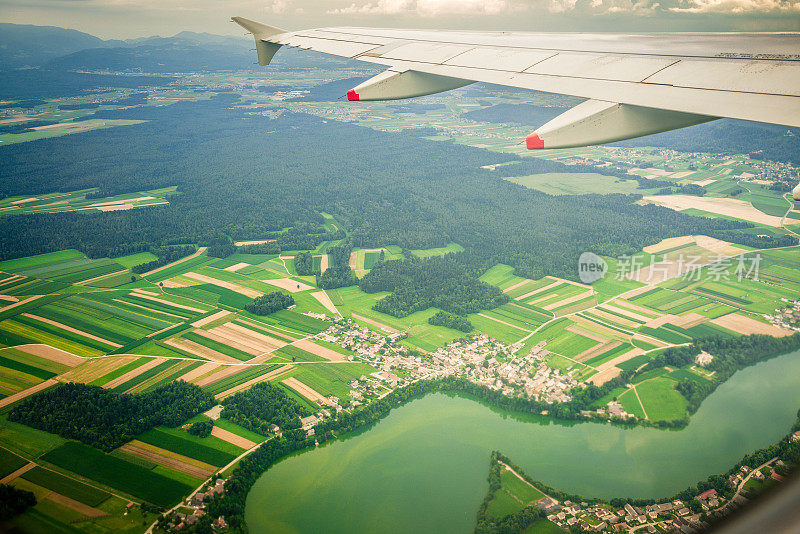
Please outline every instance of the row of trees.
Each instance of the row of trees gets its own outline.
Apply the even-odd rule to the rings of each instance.
[[[330,247],[327,252],[329,256],[329,268],[317,278],[317,285],[323,289],[335,289],[340,287],[344,287],[356,284],[357,280],[355,274],[349,266],[349,261],[352,251],[352,247],[348,245],[341,245]]]
[[[143,394],[118,394],[101,387],[77,383],[65,383],[48,389],[27,399],[9,413],[9,420],[79,441],[105,451],[110,451],[129,441],[138,435],[159,425],[176,426],[196,415],[211,408],[216,403],[213,396],[195,385],[180,381],[175,381]]]
[[[688,401],[687,409],[690,414],[695,412],[705,398],[709,395],[721,384],[730,378],[737,370],[765,359],[792,351],[800,348],[800,332],[790,336],[778,337],[757,334],[732,338],[712,337],[695,340],[691,345],[670,348],[657,355],[638,371],[638,375],[667,366],[675,368],[685,367],[693,364],[697,355],[702,351],[710,353],[714,357],[706,367],[715,374],[711,380],[700,382],[688,379],[680,381],[675,387]]]
[[[466,333],[473,330],[473,326],[469,319],[463,316],[443,311],[439,311],[428,319],[428,323],[432,325],[442,326],[458,330]]]
[[[245,305],[245,310],[254,314],[263,316],[289,307],[295,304],[294,298],[290,295],[280,291],[276,291],[255,298],[253,301]]]
[[[300,252],[295,255],[294,262],[295,269],[298,275],[304,276],[308,276],[320,274],[319,271],[314,269],[314,260],[313,255],[309,252]]]
[[[499,452],[493,451],[490,461],[490,468],[488,477],[489,488],[485,497],[478,509],[475,534],[514,534],[523,532],[536,520],[546,517],[546,513],[534,506],[524,506],[522,510],[497,519],[490,516],[487,512],[490,504],[498,492],[502,491],[502,484],[501,479],[502,467],[498,460],[502,456]]]
[[[187,245],[183,246],[175,246],[155,247],[149,251],[158,257],[156,260],[139,264],[132,267],[132,272],[139,274],[144,273],[171,263],[194,253],[197,248],[192,245]]]

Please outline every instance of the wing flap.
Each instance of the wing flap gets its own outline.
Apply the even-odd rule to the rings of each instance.
[[[796,62],[723,60],[719,61],[683,59],[647,78],[645,83],[660,84],[703,89],[783,95],[800,96],[800,64]]]
[[[553,51],[505,49],[479,47],[467,51],[443,62],[448,65],[476,68],[488,68],[510,72],[522,72],[540,62],[556,55]]]
[[[630,56],[569,53],[559,53],[525,70],[526,73],[617,81],[634,82],[640,82],[676,62],[676,59],[647,56]]]

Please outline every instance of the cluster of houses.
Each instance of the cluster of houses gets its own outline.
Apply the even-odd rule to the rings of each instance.
[[[225,492],[225,479],[219,478],[214,481],[206,485],[202,489],[186,499],[186,501],[173,512],[165,515],[160,522],[163,529],[168,532],[179,532],[190,527],[199,521],[206,513],[205,509],[208,501]],[[216,531],[221,531],[227,529],[228,525],[223,516],[219,516],[211,521],[211,528]]]
[[[765,314],[764,317],[771,323],[776,326],[791,330],[800,331],[800,300],[791,300],[784,297],[780,299],[786,304],[785,307],[777,309],[774,314]]]
[[[677,500],[640,507],[626,504],[622,508],[616,509],[606,504],[590,505],[585,502],[577,503],[565,501],[560,505],[552,499],[547,502],[537,501],[536,506],[549,512],[547,519],[568,530],[578,529],[588,532],[644,532],[648,533],[675,532],[692,533],[707,527],[700,519],[700,514],[694,514],[683,501]],[[716,503],[716,491],[712,489],[696,497],[701,502],[711,501]]]
[[[712,488],[694,496],[692,506],[680,500],[658,503],[641,507],[625,504],[623,508],[616,509],[606,504],[589,505],[585,502],[577,503],[566,501],[560,504],[549,496],[534,503],[537,507],[548,512],[547,519],[568,530],[578,529],[588,532],[615,532],[662,533],[671,532],[689,534],[704,531],[710,526],[706,521],[712,518],[723,517],[747,503],[748,499],[745,495],[749,488],[747,484],[750,480],[763,480],[770,478],[780,483],[785,479],[776,470],[784,466],[783,462],[775,458],[757,469],[744,466],[728,477],[734,492],[728,499]],[[800,441],[800,431],[796,431],[790,438],[794,441]]]
[[[352,384],[351,397],[356,404],[362,402],[364,396],[375,391],[375,381],[390,389],[424,378],[439,378],[451,376],[464,377],[473,382],[501,392],[508,396],[522,396],[549,403],[566,402],[571,400],[570,390],[584,385],[570,375],[546,366],[546,359],[549,354],[544,348],[544,342],[534,347],[528,355],[519,358],[514,354],[521,346],[504,344],[484,334],[474,335],[464,339],[455,341],[428,354],[410,350],[396,342],[406,334],[396,333],[386,336],[360,326],[349,319],[334,319],[334,325],[316,337],[320,339],[338,344],[355,352],[357,356],[377,367],[381,371]]]
[[[591,418],[616,419],[620,419],[625,420],[636,417],[634,415],[627,412],[625,410],[619,401],[613,400],[604,407],[600,407],[593,411],[583,410],[579,413],[584,417]]]
[[[432,355],[434,361],[440,364],[449,373],[465,377],[474,383],[499,391],[508,396],[522,396],[549,403],[566,402],[572,399],[569,390],[584,385],[569,374],[546,366],[546,358],[550,353],[544,349],[544,342],[535,346],[528,355],[519,358],[513,353],[521,347],[499,342],[482,333],[462,341],[453,342]]]

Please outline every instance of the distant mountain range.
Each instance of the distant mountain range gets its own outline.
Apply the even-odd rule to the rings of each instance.
[[[104,40],[92,35],[75,30],[46,26],[21,25],[8,23],[0,23],[0,70],[35,68],[62,71],[100,71],[162,73],[255,69],[256,57],[252,40],[248,38],[183,31],[171,37],[154,36],[122,40]],[[286,59],[291,59],[291,68],[306,67],[323,64],[342,64],[347,60],[299,51],[288,54],[280,54],[276,57],[275,68],[288,67]]]

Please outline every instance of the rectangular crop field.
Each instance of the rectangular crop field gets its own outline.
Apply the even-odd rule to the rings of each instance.
[[[39,467],[38,466],[21,475],[23,479],[56,492],[67,497],[90,506],[95,507],[110,497],[110,493],[67,477],[59,473]]]
[[[70,441],[44,455],[43,460],[73,472],[148,501],[159,506],[169,507],[191,491],[191,487],[141,467],[104,453],[92,447],[75,442]]]
[[[219,467],[223,466],[235,459],[236,454],[197,442],[187,432],[185,437],[181,435],[176,435],[172,432],[168,433],[158,427],[137,437],[137,439],[146,443]],[[208,438],[195,438],[207,440],[211,443],[216,443],[212,436]],[[235,446],[228,444],[227,450]]]

